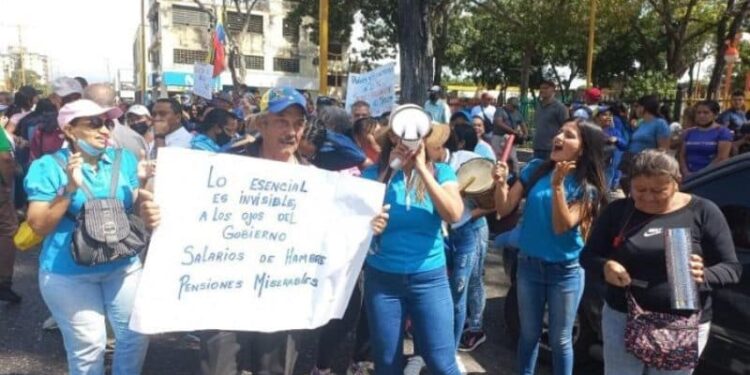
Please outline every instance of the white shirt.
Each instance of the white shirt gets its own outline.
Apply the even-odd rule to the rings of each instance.
[[[486,107],[482,108],[481,105],[477,105],[472,109],[471,114],[472,117],[476,116],[480,116],[484,119],[485,118],[491,122],[494,122],[494,118],[496,110],[497,110],[495,106],[489,105]],[[484,116],[481,114],[484,113]]]
[[[165,140],[165,146],[170,147],[191,148],[191,142],[193,138],[193,134],[187,131],[184,127],[180,126],[178,130],[172,132],[166,135]]]

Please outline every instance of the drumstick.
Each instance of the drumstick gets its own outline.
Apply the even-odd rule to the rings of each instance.
[[[502,152],[500,160],[502,162],[507,162],[507,160],[512,149],[515,138],[515,134],[510,134],[506,139],[506,141],[503,149]]]
[[[463,193],[468,186],[470,186],[476,179],[476,177],[475,176],[471,176],[466,182],[462,184],[459,188],[460,193]]]

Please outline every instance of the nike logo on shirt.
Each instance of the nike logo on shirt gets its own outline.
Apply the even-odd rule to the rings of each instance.
[[[645,232],[644,233],[644,237],[647,237],[645,238],[651,237],[662,234],[663,233],[663,229],[661,228],[650,228]]]

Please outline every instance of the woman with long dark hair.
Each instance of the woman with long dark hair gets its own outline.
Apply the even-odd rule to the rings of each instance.
[[[411,150],[390,130],[382,139],[382,151],[378,163],[364,170],[363,177],[387,183],[385,203],[391,206],[389,223],[385,230],[374,242],[366,263],[365,274],[365,303],[371,335],[372,353],[376,374],[389,375],[402,373],[404,368],[403,353],[404,322],[407,315],[411,318],[413,332],[419,351],[432,374],[451,375],[460,373],[455,359],[456,343],[452,295],[446,271],[446,260],[441,224],[444,220],[450,224],[459,220],[463,211],[463,204],[459,193],[455,174],[448,165],[427,161],[424,142],[415,150]],[[390,167],[395,158],[402,160],[403,168],[396,170]]]
[[[534,374],[546,306],[549,314],[549,339],[553,355],[554,375],[571,375],[573,367],[572,329],[584,285],[584,273],[579,263],[579,256],[593,219],[597,216],[606,196],[603,169],[603,152],[605,136],[598,126],[579,120],[567,120],[553,140],[550,160],[533,159],[521,172],[519,180],[509,187],[507,183],[508,165],[499,161],[495,170],[496,187],[495,196],[497,213],[501,216],[510,215],[525,195],[526,201],[520,231],[517,278],[519,312],[521,319],[518,357],[520,373],[526,375]]]

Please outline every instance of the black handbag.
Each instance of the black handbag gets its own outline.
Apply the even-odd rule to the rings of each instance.
[[[88,187],[84,184],[80,187],[87,199],[77,216],[66,211],[66,216],[75,223],[71,244],[71,255],[76,263],[83,266],[94,266],[112,262],[137,255],[146,248],[149,240],[149,235],[141,218],[133,213],[128,213],[123,202],[116,197],[120,173],[121,157],[121,150],[117,149],[115,153],[115,159],[113,164],[109,198],[96,198]],[[66,170],[66,162],[56,154],[57,163]]]

